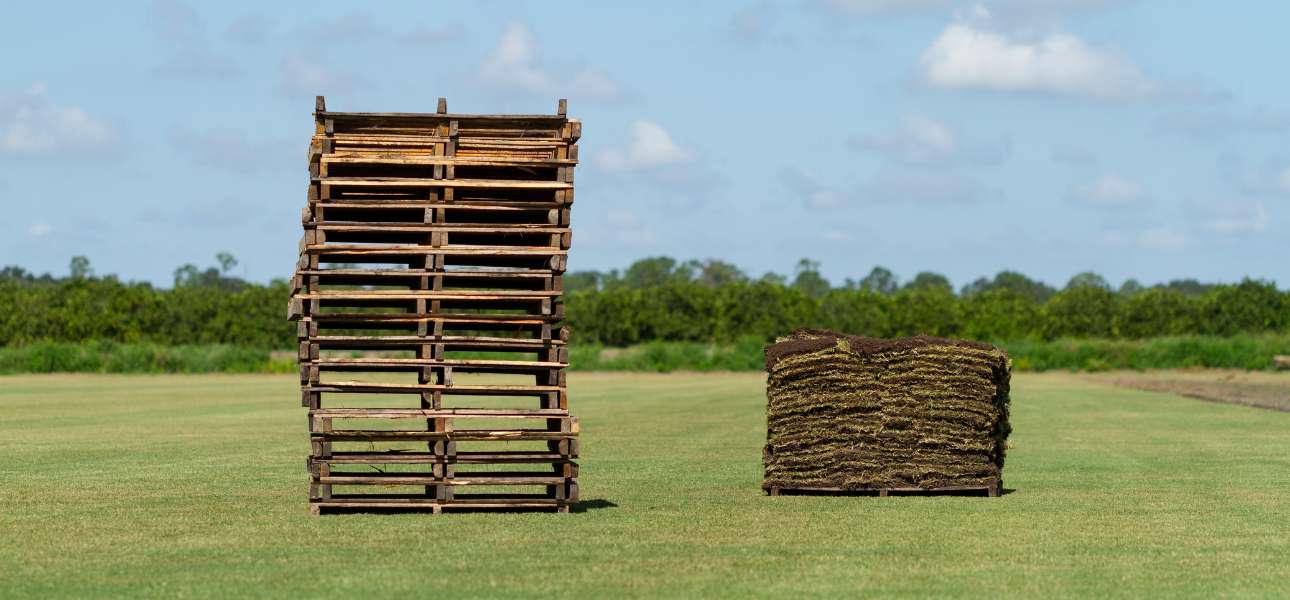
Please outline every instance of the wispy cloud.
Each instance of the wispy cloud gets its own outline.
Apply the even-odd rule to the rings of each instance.
[[[1096,154],[1086,148],[1073,145],[1068,145],[1064,144],[1055,146],[1050,152],[1050,158],[1056,162],[1069,165],[1084,166],[1096,164],[1098,161]]]
[[[967,204],[996,200],[1002,197],[1002,192],[996,188],[989,186],[970,176],[949,172],[886,168],[879,171],[866,183],[858,188],[858,199],[865,202],[948,205]]]
[[[677,145],[668,132],[661,126],[651,121],[637,120],[632,123],[631,138],[625,147],[608,149],[602,153],[601,164],[607,169],[613,171],[633,171],[653,168],[693,161],[695,157],[694,153]]]
[[[614,239],[623,241],[633,245],[646,245],[654,243],[657,239],[655,232],[644,225],[636,213],[632,209],[619,207],[610,209],[607,216],[607,222],[610,228],[614,233]]]
[[[983,166],[1000,164],[1010,151],[1010,143],[1005,139],[992,142],[965,140],[962,135],[944,123],[921,115],[907,115],[897,129],[876,134],[850,137],[847,143],[853,149],[877,153],[892,160],[910,165],[943,166],[964,165]]]
[[[824,184],[815,173],[799,168],[785,169],[780,172],[779,179],[790,191],[798,197],[805,208],[813,210],[824,210],[836,208],[843,204],[843,196],[835,189]]]
[[[1290,113],[1261,109],[1242,112],[1236,111],[1202,111],[1180,112],[1165,115],[1155,122],[1153,129],[1156,133],[1176,135],[1210,141],[1245,134],[1255,134],[1276,135],[1290,131]]]
[[[81,107],[57,105],[48,98],[46,85],[38,81],[21,93],[0,98],[0,153],[13,156],[32,157],[55,157],[60,158],[88,154],[107,147],[119,138],[114,129],[105,122],[90,115]]]
[[[788,32],[776,27],[782,20],[781,8],[767,1],[762,1],[744,7],[732,13],[727,24],[727,36],[734,41],[747,44],[796,44],[796,38]]]
[[[540,95],[558,95],[605,99],[615,99],[621,97],[623,93],[620,85],[605,72],[589,67],[580,68],[567,79],[560,79],[551,75],[542,64],[540,47],[534,33],[522,23],[512,22],[506,25],[496,45],[480,67],[479,82],[486,87],[501,92]]]
[[[978,2],[966,0],[816,0],[816,4],[832,14],[861,16],[865,17],[913,15],[952,10],[983,10]],[[1128,3],[1133,0],[995,0],[986,4],[1009,16],[1046,16],[1095,9],[1108,8]]]
[[[173,132],[171,136],[172,145],[199,165],[245,174],[255,174],[284,167],[294,154],[291,150],[292,145],[285,140],[254,140],[249,138],[244,131],[234,128],[217,128],[203,131],[180,129]]]
[[[45,237],[52,233],[53,229],[52,226],[44,222],[39,222],[29,225],[27,232],[32,237]]]
[[[1197,222],[1200,229],[1220,235],[1234,237],[1260,233],[1266,231],[1269,221],[1269,215],[1261,199],[1251,201],[1228,201],[1198,204],[1191,207],[1192,218]]]
[[[363,81],[361,77],[350,71],[322,62],[318,56],[308,57],[300,55],[290,55],[283,59],[278,68],[277,77],[277,90],[283,95],[292,97],[321,95],[347,92],[357,87]]]
[[[953,6],[954,0],[819,0],[819,5],[832,13],[872,16],[916,13],[932,9],[940,9]]]
[[[1107,174],[1092,181],[1074,185],[1070,190],[1068,195],[1074,202],[1102,208],[1123,208],[1141,205],[1147,198],[1146,190],[1139,184],[1114,174]]]
[[[274,20],[264,15],[251,14],[238,17],[229,23],[224,34],[233,41],[245,44],[260,44],[270,39],[276,26]]]
[[[147,24],[152,33],[166,46],[168,51],[161,63],[154,67],[153,73],[159,77],[181,79],[227,79],[239,75],[239,69],[231,60],[213,50],[207,37],[206,23],[197,11],[187,4],[174,0],[158,0],[151,5],[147,15]]]

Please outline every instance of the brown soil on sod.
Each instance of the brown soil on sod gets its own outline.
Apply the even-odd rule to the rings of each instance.
[[[909,487],[986,486],[1001,476],[1006,439],[1011,429],[1008,420],[1009,364],[1005,353],[987,344],[926,337],[879,339],[814,330],[799,330],[766,348],[768,377],[767,392],[768,441],[764,451],[765,489],[834,488],[844,490]]]
[[[1254,372],[1232,370],[1198,369],[1194,370],[1168,370],[1137,372],[1113,372],[1092,374],[1087,377],[1106,383],[1136,389],[1172,393],[1191,398],[1275,410],[1290,412],[1290,373]]]

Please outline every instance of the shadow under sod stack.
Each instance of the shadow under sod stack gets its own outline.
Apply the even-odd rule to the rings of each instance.
[[[564,370],[568,361],[561,292],[571,234],[569,226],[580,121],[567,118],[564,99],[555,115],[473,115],[448,113],[442,98],[434,114],[329,112],[321,96],[316,100],[316,130],[310,146],[308,203],[302,215],[304,231],[289,314],[298,324],[302,404],[309,409],[311,512],[338,509],[472,509],[542,509],[566,512],[577,499],[578,422],[569,414]]]

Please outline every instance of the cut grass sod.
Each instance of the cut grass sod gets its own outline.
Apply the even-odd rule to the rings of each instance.
[[[113,376],[103,374],[0,377],[0,596],[329,597],[534,597],[843,597],[863,594],[947,597],[1018,596],[1290,596],[1290,414],[1102,385],[1070,374],[1016,375],[1013,383],[1011,448],[1003,473],[1008,493],[1001,497],[766,497],[759,487],[765,428],[763,374],[643,375],[576,373],[570,375],[571,406],[583,422],[581,486],[585,509],[581,514],[309,515],[306,506],[306,427],[294,377],[267,375]]]

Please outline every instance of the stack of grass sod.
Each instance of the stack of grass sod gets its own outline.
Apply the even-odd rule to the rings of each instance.
[[[766,347],[768,441],[764,453],[765,477],[762,487],[773,495],[783,490],[856,491],[981,489],[995,495],[999,491],[1007,437],[1011,430],[1008,419],[1010,363],[1003,351],[984,343],[925,337],[879,339],[815,330],[800,330]]]

